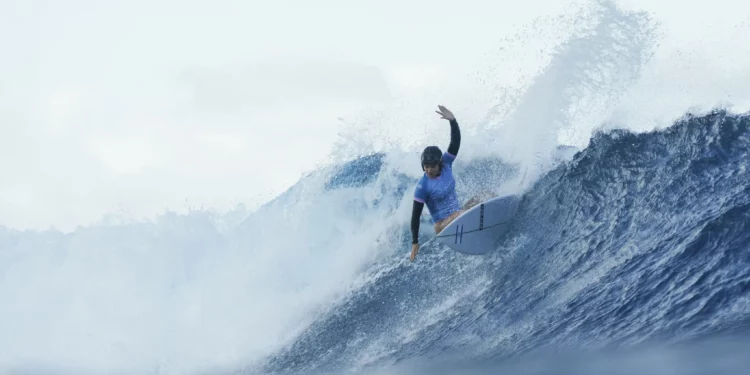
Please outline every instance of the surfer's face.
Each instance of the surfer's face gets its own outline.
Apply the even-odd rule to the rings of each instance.
[[[433,178],[437,177],[440,171],[439,164],[435,163],[437,164],[425,164],[424,167],[425,171],[428,176],[429,177]]]

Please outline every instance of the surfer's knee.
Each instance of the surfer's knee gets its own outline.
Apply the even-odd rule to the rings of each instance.
[[[435,223],[434,228],[436,234],[439,234],[448,224],[450,222],[449,217]]]
[[[453,221],[465,211],[466,210],[458,210],[442,220],[436,223],[434,227],[436,234],[437,234],[450,224]]]

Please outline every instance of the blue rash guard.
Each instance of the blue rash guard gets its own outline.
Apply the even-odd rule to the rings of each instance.
[[[462,208],[455,190],[456,185],[452,170],[452,164],[456,156],[445,151],[442,158],[440,175],[435,178],[431,178],[425,173],[418,183],[414,193],[414,200],[418,202],[426,204],[435,224]]]
[[[434,222],[436,223],[453,213],[461,209],[461,207],[455,190],[456,184],[453,176],[452,165],[458,153],[461,138],[460,131],[457,121],[454,119],[450,120],[451,132],[451,137],[447,152],[443,153],[440,172],[437,178],[429,178],[425,173],[418,183],[415,189],[411,223],[412,243],[418,244],[419,219],[426,203]]]

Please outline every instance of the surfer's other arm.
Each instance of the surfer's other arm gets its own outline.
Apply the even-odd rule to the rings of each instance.
[[[418,235],[420,223],[420,217],[423,211],[424,203],[415,200],[413,203],[413,208],[412,213],[411,224],[412,244],[418,244]]]
[[[412,250],[410,258],[412,262],[413,261],[418,251],[419,247],[418,238],[420,222],[420,217],[423,211],[424,203],[414,200],[413,202],[413,206],[411,222],[412,246]]]

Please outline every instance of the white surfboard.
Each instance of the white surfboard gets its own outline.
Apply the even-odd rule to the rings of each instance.
[[[461,253],[477,255],[484,254],[492,249],[499,237],[507,232],[510,223],[516,213],[521,197],[514,195],[497,197],[476,205],[458,217],[435,237],[436,240]]]

